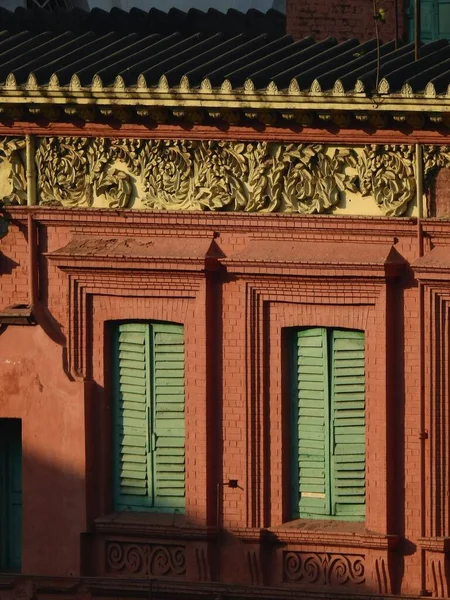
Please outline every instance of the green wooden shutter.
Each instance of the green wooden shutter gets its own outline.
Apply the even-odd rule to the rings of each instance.
[[[21,565],[22,510],[22,460],[21,437],[21,422],[17,419],[0,419],[0,569],[20,571]]]
[[[114,363],[116,370],[116,379],[114,405],[115,409],[114,439],[115,455],[115,510],[133,510],[152,505],[151,472],[151,456],[149,452],[149,421],[150,401],[149,336],[148,325],[140,323],[128,323],[117,326],[116,355]]]
[[[439,38],[443,38],[450,39],[450,0],[438,0],[437,19],[437,34]]]
[[[437,9],[435,0],[421,0],[421,42],[429,42],[437,38]]]
[[[185,503],[185,442],[184,419],[184,339],[183,326],[167,323],[158,324],[129,323],[118,325],[114,363],[116,367],[114,443],[115,449],[116,510],[134,510],[151,509],[164,511],[183,510]]]
[[[442,38],[450,39],[450,0],[421,0],[421,41],[425,43]],[[414,0],[410,0],[409,6],[407,12],[407,17],[409,24],[409,37],[412,42],[414,39],[414,8],[415,4]]]
[[[328,432],[329,412],[327,341],[326,329],[314,328],[297,331],[297,380],[294,386],[295,391],[293,399],[293,470],[292,477],[294,514],[297,507],[297,516],[303,517],[325,515],[329,514],[329,436]]]
[[[332,514],[345,519],[363,520],[365,515],[365,368],[364,333],[355,331],[333,330],[331,342],[331,363],[332,379],[331,383],[332,453]]]
[[[154,505],[162,510],[184,509],[185,503],[185,423],[184,416],[185,412],[184,389],[184,333],[183,326],[169,323],[163,324],[154,324],[152,340],[154,398],[153,407],[153,445],[154,457],[153,472],[155,491]]]

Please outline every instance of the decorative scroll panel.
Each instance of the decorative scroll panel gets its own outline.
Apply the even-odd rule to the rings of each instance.
[[[327,586],[359,585],[365,583],[366,579],[365,572],[365,557],[362,555],[287,551],[283,553],[283,578],[285,582]]]
[[[184,577],[186,570],[186,551],[185,546],[179,545],[160,544],[116,542],[108,542],[106,546],[106,572],[126,576],[161,577],[165,576],[172,577]]]

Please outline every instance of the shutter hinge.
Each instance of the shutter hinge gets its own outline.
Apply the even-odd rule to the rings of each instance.
[[[157,443],[157,437],[158,437],[156,433],[154,432],[152,432],[152,451],[156,451]]]
[[[428,430],[427,432],[426,430],[419,433],[419,439],[424,440],[428,439],[429,435],[428,434]]]

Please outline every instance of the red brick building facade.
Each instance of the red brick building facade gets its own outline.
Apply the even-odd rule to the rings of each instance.
[[[262,65],[258,62],[247,78],[245,52],[256,62],[284,48],[276,38],[265,54],[252,38],[229,43],[214,72],[194,88],[202,63],[177,68],[180,58],[140,68],[138,84],[133,87],[122,69],[130,55],[147,52],[148,40],[129,33],[100,59],[81,55],[82,44],[95,44],[108,27],[92,36],[38,39],[60,64],[58,70],[18,61],[2,86],[1,160],[4,193],[3,222],[9,228],[0,242],[0,434],[20,442],[21,458],[17,466],[12,442],[2,450],[0,599],[125,598],[301,598],[449,596],[448,298],[449,271],[447,99],[436,79],[426,97],[412,81],[410,95],[395,93],[398,74],[385,73],[385,92],[343,93],[355,69],[330,76],[319,69],[305,92],[302,68],[287,87],[280,84],[291,65],[265,64],[271,82],[261,91]],[[141,461],[138,396],[147,398],[153,429]],[[159,424],[160,411],[183,423],[183,441]],[[342,366],[338,353],[344,331],[364,341],[345,345]],[[73,58],[63,40],[81,63],[70,79],[64,70]],[[330,48],[347,67],[347,46]],[[162,438],[170,450],[169,466],[160,461]],[[201,61],[215,56],[202,37]],[[326,339],[323,345],[301,341],[302,336]],[[229,78],[224,70],[232,59],[238,63]],[[180,504],[164,500],[164,485]],[[117,471],[115,452],[127,457]],[[339,401],[349,402],[343,419]],[[357,75],[366,86],[372,74]],[[362,61],[356,46],[352,60]]]
[[[375,35],[375,25],[373,17],[373,3],[365,0],[356,0],[352,2],[346,2],[342,0],[331,0],[325,3],[318,0],[307,0],[303,2],[287,1],[287,14],[288,32],[297,39],[309,35],[319,39],[328,36],[336,37],[340,42],[355,37],[362,41],[373,39]],[[386,22],[380,24],[381,36],[386,40],[395,38],[397,22],[398,36],[404,38],[408,4],[403,0],[388,0],[378,5],[386,11]]]

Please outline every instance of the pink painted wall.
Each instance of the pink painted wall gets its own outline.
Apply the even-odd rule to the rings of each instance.
[[[85,531],[85,443],[84,420],[84,385],[79,382],[70,382],[61,368],[62,360],[62,349],[49,339],[40,327],[24,327],[10,326],[0,336],[0,413],[2,418],[22,418],[23,484],[23,523],[22,558],[23,572],[58,576],[77,575],[80,571],[80,533]]]

